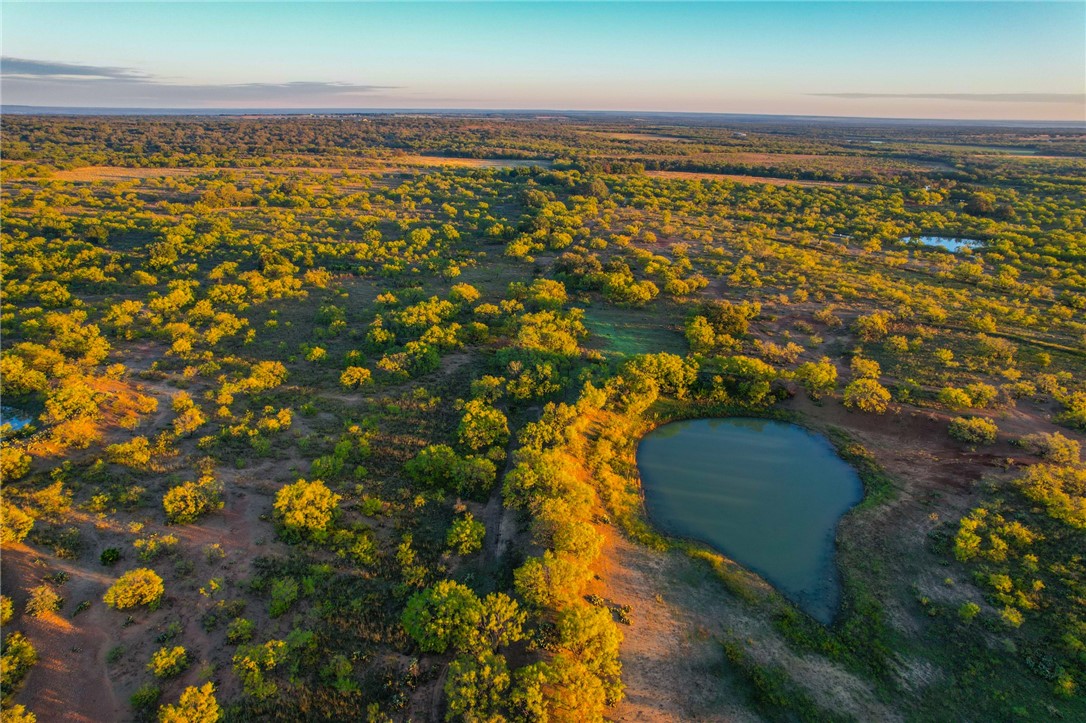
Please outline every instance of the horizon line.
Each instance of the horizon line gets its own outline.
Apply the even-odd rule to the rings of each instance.
[[[233,108],[210,106],[170,107],[108,106],[44,106],[0,103],[0,116],[7,112],[16,115],[79,115],[124,116],[156,115],[163,116],[246,116],[263,115],[278,116],[301,115],[378,115],[399,113],[472,115],[477,114],[526,114],[571,115],[584,114],[632,116],[701,116],[747,119],[757,118],[826,121],[914,122],[972,125],[1016,124],[1049,126],[1086,129],[1086,120],[989,118],[979,119],[885,116],[818,115],[792,113],[742,113],[718,111],[530,108],[421,108],[399,107],[365,108],[284,107],[280,108]]]

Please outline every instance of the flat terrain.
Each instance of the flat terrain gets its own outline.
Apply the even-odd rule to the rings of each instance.
[[[223,720],[371,720],[912,721],[1078,720],[1086,718],[1082,443],[1086,443],[1086,139],[1081,130],[850,124],[655,122],[629,118],[370,117],[5,118],[0,198],[4,255],[0,392],[30,427],[1,430],[5,719],[20,704],[43,721],[151,720],[183,696],[213,697]],[[675,419],[756,416],[796,423],[825,436],[862,478],[866,495],[835,532],[843,602],[834,623],[822,626],[720,551],[660,535],[643,510],[635,449],[644,432]],[[920,235],[983,240],[960,254],[903,242]],[[125,606],[127,572],[149,580]]]

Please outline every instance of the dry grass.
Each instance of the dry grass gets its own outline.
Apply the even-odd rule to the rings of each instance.
[[[653,177],[686,180],[730,180],[738,183],[757,184],[765,184],[777,186],[787,186],[791,185],[804,186],[846,186],[850,185],[865,186],[871,184],[853,184],[841,182],[791,179],[743,175],[677,171],[646,171],[646,175]]]
[[[594,131],[585,131],[590,135],[618,140],[645,141],[655,141],[685,143],[694,143],[699,141],[694,139],[647,133],[600,132]]]
[[[52,179],[75,182],[116,181],[141,180],[148,178],[175,176],[192,176],[205,171],[205,169],[191,168],[137,168],[106,166],[89,166],[53,173]]]

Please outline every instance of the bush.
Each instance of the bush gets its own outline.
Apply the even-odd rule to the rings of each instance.
[[[980,606],[972,602],[966,602],[961,605],[958,610],[958,614],[961,619],[966,622],[970,622],[978,615],[981,610]]]
[[[406,463],[405,469],[409,476],[420,484],[454,491],[460,494],[482,494],[488,491],[496,479],[497,469],[491,460],[480,457],[461,457],[448,445],[432,445],[422,450],[417,456]]]
[[[827,357],[823,357],[817,362],[805,362],[799,365],[795,372],[795,377],[804,387],[808,395],[813,399],[819,399],[822,395],[832,392],[836,386],[837,380],[837,371],[831,360]]]
[[[34,519],[20,508],[6,499],[0,497],[0,543],[19,543],[23,541],[34,526]]]
[[[372,381],[372,374],[370,370],[364,367],[354,366],[350,366],[340,376],[340,384],[347,389],[356,389],[365,385]]]
[[[9,446],[0,447],[0,478],[5,483],[10,483],[20,479],[28,473],[32,462],[31,456],[22,450]]]
[[[126,609],[142,605],[146,605],[153,609],[157,607],[164,593],[164,587],[162,579],[152,570],[145,568],[138,568],[124,574],[108,589],[103,598],[106,604],[116,609]]]
[[[154,653],[150,662],[147,667],[152,674],[159,678],[167,678],[177,676],[189,666],[189,659],[186,649],[182,646],[176,646],[172,648],[161,648]]]
[[[148,683],[143,685],[133,693],[129,700],[132,707],[138,710],[148,710],[156,704],[161,694],[161,690],[158,685],[152,683]]]
[[[221,719],[222,711],[214,696],[214,684],[209,682],[200,687],[190,686],[184,690],[177,705],[166,705],[161,708],[158,715],[158,723],[215,723]]]
[[[38,660],[37,652],[23,634],[19,632],[12,632],[4,639],[0,659],[0,689],[5,697],[18,685],[29,670]]]
[[[245,643],[251,640],[254,632],[254,626],[253,622],[245,618],[236,618],[227,626],[226,635],[228,642],[235,644]]]
[[[332,492],[320,479],[309,482],[300,478],[296,483],[282,487],[276,495],[274,505],[275,513],[285,532],[284,536],[289,542],[304,538],[320,542],[326,538],[333,521],[338,513],[338,506],[341,496]]]
[[[122,557],[120,549],[112,547],[111,548],[107,548],[100,554],[100,561],[102,565],[109,566],[115,565]]]
[[[271,594],[271,599],[269,605],[269,615],[273,618],[278,617],[286,613],[298,598],[299,590],[298,582],[291,578],[281,578],[276,580],[272,583]]]
[[[25,607],[26,614],[35,617],[40,617],[53,612],[59,609],[63,600],[50,585],[41,585],[34,588],[30,591],[30,595]]]
[[[1029,452],[1057,464],[1075,464],[1080,460],[1081,448],[1079,443],[1058,433],[1035,433],[1022,438],[1018,443]]]
[[[949,409],[956,410],[963,409],[967,409],[973,406],[973,401],[969,393],[964,390],[949,386],[945,386],[938,394],[938,401]]]
[[[218,483],[210,476],[204,476],[197,482],[186,482],[170,489],[163,498],[163,505],[168,521],[177,524],[185,524],[194,522],[202,515],[213,510],[221,509],[224,505],[220,497],[221,489]]]
[[[874,379],[858,379],[847,386],[844,392],[844,403],[846,407],[855,408],[865,412],[881,414],[886,412],[891,398],[891,393]]]
[[[993,421],[980,417],[959,417],[949,422],[948,433],[954,439],[968,444],[985,445],[993,444],[996,440],[998,433],[998,427]]]

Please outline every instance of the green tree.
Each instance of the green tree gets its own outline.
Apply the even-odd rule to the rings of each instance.
[[[482,611],[478,628],[479,634],[478,649],[491,651],[520,641],[524,638],[523,628],[527,617],[515,600],[503,593],[495,592],[484,597],[482,601]]]
[[[505,657],[494,653],[484,653],[478,656],[461,656],[450,664],[444,689],[448,706],[446,720],[486,721],[505,720],[501,715],[511,680]]]
[[[619,649],[623,635],[613,620],[609,609],[595,607],[581,603],[571,606],[561,612],[557,621],[558,649],[566,651],[584,664],[601,682],[605,690],[608,703],[615,703],[622,697],[621,668]]]
[[[883,339],[889,334],[890,328],[890,324],[893,318],[889,312],[883,311],[877,311],[870,314],[857,317],[854,324],[854,330],[860,338],[865,341],[877,341]]]
[[[951,386],[945,386],[938,394],[938,401],[949,409],[956,410],[967,409],[973,406],[973,402],[971,397],[965,390],[956,388]]]
[[[33,458],[22,450],[10,445],[4,445],[0,450],[0,478],[5,484],[9,484],[22,478],[29,472]]]
[[[410,598],[402,617],[402,622],[408,633],[424,652],[442,653],[451,648],[458,651],[471,650],[477,643],[478,630],[483,610],[482,604],[474,592],[462,584],[451,580],[444,580]]]
[[[748,333],[750,321],[757,317],[761,310],[761,305],[756,302],[749,302],[733,303],[723,300],[714,300],[707,303],[702,312],[716,335],[726,335],[734,337],[742,337]]]
[[[548,549],[541,557],[529,557],[522,566],[514,571],[515,590],[530,605],[538,607],[563,607],[573,603],[581,594],[592,574],[586,565],[567,554],[556,554]]]
[[[452,523],[446,535],[446,545],[460,555],[469,555],[481,549],[486,531],[483,523],[475,520],[471,513],[467,512]]]
[[[482,399],[474,399],[465,403],[464,410],[458,429],[458,437],[461,443],[473,450],[480,450],[495,445],[503,447],[509,438],[509,428],[507,419],[503,413]]]
[[[5,723],[37,723],[37,716],[32,712],[27,710],[23,704],[17,704],[4,710],[4,716],[3,718]]]

